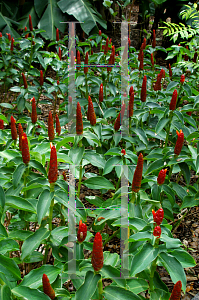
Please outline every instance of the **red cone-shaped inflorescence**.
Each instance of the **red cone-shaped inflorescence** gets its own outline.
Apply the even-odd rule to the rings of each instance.
[[[164,212],[162,208],[158,209],[158,210],[156,213],[153,209],[152,211],[154,222],[158,225],[160,225],[162,223],[164,216]]]
[[[82,223],[82,220],[80,220],[79,223],[79,228],[77,234],[77,238],[80,244],[81,243],[85,240],[85,239],[87,235],[87,228],[86,224]]]
[[[143,167],[143,157],[142,153],[140,153],[138,159],[137,165],[134,173],[132,184],[132,191],[134,191],[136,193],[140,190],[141,186],[142,177]]]
[[[144,54],[142,50],[140,57],[140,61],[139,70],[143,70],[144,66],[143,62],[144,64]]]
[[[112,65],[113,63],[113,52],[112,52],[109,59],[109,65]],[[111,71],[112,69],[112,67],[107,67],[107,71]]]
[[[100,270],[103,266],[103,260],[104,262],[103,254],[103,250],[102,237],[100,233],[98,232],[97,232],[94,239],[92,255],[91,262],[93,267],[95,271],[95,272],[99,272]]]
[[[11,45],[10,50],[13,51],[14,47],[14,38],[12,37],[11,41]]]
[[[30,160],[30,155],[29,151],[28,140],[26,134],[27,133],[23,133],[22,138],[22,157],[24,164],[28,164]]]
[[[160,72],[157,76],[157,79],[154,86],[154,91],[161,90],[161,81],[162,75]]]
[[[99,30],[99,36],[101,36],[102,32],[103,31]]]
[[[159,226],[157,226],[154,228],[153,235],[158,237],[159,239],[161,235],[161,227]]]
[[[107,36],[106,43],[104,49],[104,53],[105,55],[109,52],[108,51],[109,37],[108,38]]]
[[[187,54],[185,54],[184,57],[184,61],[188,61],[188,59],[189,59]],[[188,44],[186,47],[187,50],[189,50]]]
[[[55,292],[52,287],[46,274],[43,274],[42,280],[43,286],[43,292],[51,298],[49,299],[53,299],[51,300],[55,299]]]
[[[1,118],[0,121],[0,129],[4,129],[4,122]]]
[[[19,150],[22,151],[22,141],[23,129],[21,124],[19,122],[18,126],[19,140]]]
[[[174,154],[179,155],[181,151],[183,145],[184,139],[184,134],[181,129],[179,133],[176,129],[177,136],[178,135],[174,151]]]
[[[52,145],[52,143],[50,143],[51,150],[50,161],[48,176],[49,183],[55,183],[57,180],[58,175],[57,160],[57,155],[55,146]]]
[[[112,49],[112,64],[116,63],[115,62],[115,46],[113,44]]]
[[[177,95],[177,90],[175,89],[173,93],[172,98],[171,100],[169,109],[173,111],[176,109],[177,98],[178,94]]]
[[[2,32],[0,32],[0,39],[2,36]]]
[[[182,85],[185,81],[185,75],[183,73],[181,76],[180,82]]]
[[[142,42],[138,56],[138,60],[140,61],[141,59],[141,55],[143,51],[143,44]]]
[[[87,53],[86,51],[85,60],[84,64],[87,65],[88,65],[88,52]],[[84,67],[84,74],[88,73],[88,67]]]
[[[35,98],[34,96],[31,100],[32,104],[32,108],[31,119],[33,124],[35,124],[37,121],[37,116],[36,103]]]
[[[146,101],[146,91],[147,83],[147,79],[146,74],[143,78],[143,80],[141,92],[141,101],[144,102]]]
[[[25,35],[26,40],[28,37],[29,37],[29,33]],[[27,31],[27,27],[25,25],[25,31]]]
[[[96,123],[96,115],[94,109],[92,100],[90,96],[88,96],[88,120],[89,120],[91,125],[94,126]]]
[[[17,139],[17,135],[16,122],[13,116],[11,116],[11,131],[12,139],[15,140]]]
[[[129,37],[128,40],[129,48],[131,45],[131,41]]]
[[[157,178],[157,182],[160,186],[161,185],[164,183],[166,175],[167,169],[162,169],[159,173]]]
[[[6,33],[8,37],[9,41],[11,41],[11,34],[10,33]]]
[[[134,93],[133,87],[132,85],[129,90],[129,97],[133,91]]]
[[[169,300],[180,300],[181,296],[181,291],[182,285],[181,281],[177,281],[179,282],[175,282],[177,283],[175,284],[170,297]]]
[[[123,103],[121,110],[116,119],[114,126],[115,131],[118,131],[120,127],[120,126],[122,123],[123,118],[125,110],[125,103]]]
[[[59,118],[56,113],[56,132],[59,136],[61,133],[61,128]]]
[[[40,86],[43,86],[43,72],[44,71],[40,70]]]
[[[33,28],[31,16],[29,13],[29,30],[32,31],[33,31]]]
[[[99,102],[101,103],[103,100],[103,83],[100,84],[99,95]]]
[[[155,48],[156,46],[156,36],[155,29],[153,29],[153,34],[152,47]]]
[[[49,112],[48,121],[48,136],[50,141],[53,141],[55,135],[54,130],[54,128],[53,119],[51,111]]]
[[[60,47],[59,46],[59,51],[58,55],[61,62],[62,56],[62,52]]]
[[[80,65],[81,65],[80,52],[78,49],[77,54],[77,64]],[[80,70],[81,67],[77,67],[77,70]]]
[[[170,63],[169,65],[169,72],[170,80],[172,77],[172,71]]]
[[[122,149],[121,152],[122,155],[126,155],[126,153],[125,149]]]
[[[26,77],[25,76],[23,72],[22,74],[23,81],[24,85],[24,87],[26,90],[28,86],[27,85]]]
[[[146,38],[144,38],[143,41],[143,51],[146,47]]]
[[[76,114],[76,134],[83,134],[83,123],[81,109],[80,103],[78,101],[77,105]]]
[[[154,60],[153,53],[151,53],[151,64],[153,68],[154,66]]]
[[[134,92],[133,89],[130,95],[130,97],[128,109],[129,115],[127,116],[132,117],[133,115],[134,101]]]
[[[194,57],[193,58],[193,62],[196,63],[198,55],[197,50],[196,48],[195,50]]]
[[[57,27],[56,32],[56,40],[58,43],[59,39],[59,29]]]

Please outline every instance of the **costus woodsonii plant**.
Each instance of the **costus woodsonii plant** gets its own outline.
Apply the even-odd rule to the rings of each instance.
[[[104,257],[103,256],[103,250],[102,237],[100,233],[98,231],[95,236],[93,244],[93,248],[91,262],[95,272],[99,272],[103,266]]]
[[[165,181],[167,169],[162,169],[159,173],[157,179],[157,183],[160,185],[162,185]]]
[[[174,286],[170,297],[169,300],[180,300],[181,298],[181,291],[182,285],[181,281],[178,281]]]
[[[83,124],[82,115],[80,103],[78,101],[77,105],[76,114],[76,134],[83,134]]]
[[[87,228],[86,224],[82,223],[82,220],[79,221],[79,226],[77,234],[77,238],[79,243],[82,243],[85,239],[87,235]]]
[[[32,108],[31,119],[33,124],[35,124],[37,121],[37,115],[36,102],[34,96],[31,100],[32,104]]]
[[[49,112],[48,121],[48,136],[50,141],[54,141],[53,140],[55,136],[54,129],[53,119],[51,111]]]
[[[11,132],[12,138],[13,140],[17,140],[17,135],[16,122],[13,116],[11,116]]]
[[[58,175],[57,158],[57,154],[55,146],[52,145],[52,142],[50,145],[51,149],[50,160],[49,166],[48,179],[50,184],[53,183],[55,183],[57,180]]]
[[[177,90],[175,89],[173,93],[169,108],[170,110],[174,111],[176,108],[177,99],[178,93],[177,95]]]
[[[55,299],[55,292],[52,287],[50,283],[47,275],[45,274],[44,273],[42,279],[43,287],[43,291],[46,295],[50,297],[51,300]]]
[[[181,129],[179,133],[176,129],[177,136],[177,140],[176,142],[174,151],[175,155],[179,155],[183,146],[184,138],[184,134]]]
[[[143,167],[143,157],[142,153],[140,153],[138,159],[137,165],[134,173],[132,184],[132,191],[134,191],[136,193],[140,190],[141,186],[142,177]]]
[[[27,133],[23,133],[22,138],[22,157],[24,164],[28,164],[30,160],[30,155],[29,151],[28,140],[26,134]]]

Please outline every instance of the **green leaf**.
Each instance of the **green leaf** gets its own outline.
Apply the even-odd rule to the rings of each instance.
[[[30,166],[36,169],[41,172],[44,176],[47,176],[46,170],[41,163],[35,160],[30,160],[29,162],[29,166]]]
[[[10,300],[11,298],[11,290],[9,286],[5,284],[3,285],[1,285],[0,290],[1,299],[6,300]]]
[[[125,288],[126,286],[126,281],[123,274],[119,270],[114,267],[110,265],[103,265],[103,267],[101,271],[105,278],[112,278],[112,280],[114,280],[117,284],[117,285]]]
[[[174,182],[173,183],[172,181],[171,186],[181,200],[183,200],[183,199],[187,194],[187,193],[183,187]]]
[[[163,233],[162,232],[162,236],[161,234],[160,240],[166,243],[166,247],[167,249],[174,248],[179,248],[181,246],[181,242],[180,240],[176,238],[172,238]]]
[[[157,133],[158,134],[166,125],[169,121],[169,118],[163,118],[159,120],[157,124],[155,129],[155,133]]]
[[[152,238],[152,234],[148,232],[138,232],[140,233],[136,233],[132,235],[129,237],[129,241],[138,241],[151,240]]]
[[[182,288],[185,293],[186,287],[186,276],[183,268],[181,264],[176,258],[169,254],[165,252],[161,252],[158,256],[161,262],[171,277],[172,281],[175,283],[180,280],[182,283]]]
[[[155,170],[157,170],[164,167],[164,163],[162,159],[158,159],[160,160],[157,160],[151,163],[147,169],[146,174],[145,172],[145,176],[154,171]]]
[[[102,155],[99,154],[94,152],[87,152],[86,154],[85,152],[84,159],[85,159],[89,161],[92,165],[103,169],[105,165],[106,162]]]
[[[7,239],[1,240],[0,243],[0,253],[3,254],[4,254],[9,251],[9,252],[12,251],[17,251],[19,250],[19,246],[17,242],[15,240],[8,238]]]
[[[133,258],[130,272],[131,276],[135,276],[135,274],[139,273],[148,267],[151,262],[157,257],[158,253],[158,248],[154,248],[150,243],[148,243],[143,246],[143,247]]]
[[[179,85],[179,83],[175,81],[171,81],[168,85],[166,89],[166,91],[169,91],[178,85]]]
[[[130,300],[128,299],[135,300],[140,300],[140,297],[139,297],[135,294],[132,292],[121,287],[116,286],[112,286],[110,285],[104,288],[103,294],[107,300],[126,300]]]
[[[46,189],[40,194],[39,199],[37,205],[37,212],[38,222],[40,226],[42,221],[42,220],[50,206],[52,198],[54,197],[54,193],[49,193],[51,192],[47,189]]]
[[[47,295],[40,291],[36,289],[31,289],[28,287],[22,286],[18,286],[11,290],[11,291],[16,297],[20,297],[20,299],[27,300],[27,299],[36,300],[40,299],[41,300],[48,300],[50,299]]]
[[[95,274],[91,271],[88,271],[86,274],[85,280],[84,282],[77,291],[76,294],[76,299],[81,299],[83,294],[83,296],[84,300],[90,300],[93,294],[94,294],[97,287],[97,284],[101,277],[101,275],[99,274]]]
[[[199,199],[194,199],[194,196],[188,195],[184,197],[183,200],[182,204],[180,208],[181,210],[185,208],[197,206],[199,205]]]
[[[112,107],[111,108],[107,108],[104,114],[104,118],[106,119],[110,117],[115,118],[116,118],[117,112],[116,108]]]
[[[103,175],[105,175],[111,172],[115,166],[116,165],[120,164],[121,166],[122,162],[122,159],[120,155],[120,157],[116,156],[109,158],[106,162],[105,167],[104,165]]]
[[[0,206],[3,210],[4,209],[5,203],[5,194],[3,189],[1,185],[0,186]]]
[[[22,252],[21,259],[23,260],[40,245],[43,240],[47,239],[50,234],[50,232],[45,228],[39,228],[36,232],[25,240],[22,246]]]
[[[21,197],[9,195],[7,195],[6,198],[6,206],[8,206],[25,211],[30,211],[28,212],[36,213],[35,208],[33,206],[28,200]]]
[[[108,180],[106,178],[99,176],[95,176],[97,177],[90,178],[84,181],[83,180],[83,184],[87,187],[91,189],[108,189],[115,190],[115,188],[113,184]]]
[[[191,177],[191,173],[189,168],[187,164],[188,163],[183,162],[179,164],[181,170],[183,174],[187,184],[191,183],[190,182]]]
[[[132,130],[136,135],[137,133],[137,135],[141,142],[143,142],[146,146],[148,143],[147,137],[143,129],[141,128],[139,128],[135,129],[137,128],[132,128]]]
[[[71,159],[73,164],[78,166],[80,163],[83,157],[84,151],[84,147],[77,147],[75,148],[71,148],[69,151],[69,156]]]
[[[127,279],[127,284],[130,290],[131,291],[136,294],[138,294],[142,292],[147,290],[149,287],[148,282],[147,284],[146,280],[139,278],[130,278],[132,279]]]
[[[193,267],[197,264],[196,263],[193,257],[186,251],[182,249],[175,249],[175,250],[171,252],[171,255],[175,257],[176,257],[176,258],[181,264],[183,268],[188,268]]]
[[[2,272],[8,279],[9,277],[9,281],[12,281],[21,280],[21,274],[19,268],[13,259],[3,256],[5,255],[0,254],[0,272]]]
[[[20,181],[26,168],[27,168],[25,164],[23,163],[19,165],[18,165],[13,174],[13,180],[12,180],[14,188],[16,188]]]

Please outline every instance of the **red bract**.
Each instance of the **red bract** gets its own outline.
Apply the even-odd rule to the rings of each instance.
[[[183,73],[181,76],[180,82],[182,85],[185,81],[185,75]]]
[[[57,85],[59,85],[59,80],[57,80]]]
[[[53,119],[51,111],[49,112],[48,121],[48,136],[50,141],[52,141],[54,138],[54,134],[55,136],[54,132],[54,128]]]
[[[153,34],[152,47],[155,48],[156,46],[156,36],[155,29],[153,29]]]
[[[77,238],[80,243],[82,243],[85,239],[87,235],[87,228],[86,224],[82,223],[82,220],[80,220],[79,223],[79,228],[77,234]]]
[[[160,73],[157,75],[157,79],[154,86],[154,91],[161,90],[161,83],[162,73]]]
[[[143,67],[144,58],[144,55],[143,50],[140,55],[140,61],[139,70],[143,70],[144,65]]]
[[[134,93],[133,87],[132,85],[129,90],[129,97],[133,91]]]
[[[12,139],[15,140],[17,139],[17,135],[16,122],[13,116],[11,116],[11,131]]]
[[[167,169],[162,169],[159,173],[158,175],[157,182],[159,185],[163,184],[165,180]]]
[[[87,65],[88,65],[88,52],[87,53],[86,51],[85,60],[84,64]],[[84,67],[84,74],[88,73],[88,67]]]
[[[128,40],[129,48],[131,45],[131,41],[129,37]]]
[[[49,183],[55,183],[57,180],[58,175],[57,160],[57,155],[55,146],[52,145],[52,143],[50,143],[51,150],[50,161],[48,176]]]
[[[23,129],[21,124],[19,122],[18,126],[19,140],[19,150],[22,151],[22,141]]]
[[[59,29],[57,27],[56,32],[56,40],[58,43],[59,39]]]
[[[101,82],[99,92],[99,102],[102,102],[103,100],[103,85]]]
[[[146,47],[146,38],[144,38],[143,41],[143,51]]]
[[[141,55],[143,51],[143,44],[142,42],[138,56],[138,60],[140,61],[141,59]]]
[[[162,223],[164,216],[164,212],[162,208],[160,208],[160,210],[159,208],[157,212],[156,212],[152,209],[153,218],[155,223],[158,225],[160,225]]]
[[[175,89],[173,93],[172,98],[171,100],[169,109],[173,111],[176,109],[177,98],[178,94],[177,95],[177,90]]]
[[[91,262],[93,267],[95,271],[95,272],[99,272],[100,270],[103,266],[103,260],[104,262],[103,254],[103,250],[102,237],[100,233],[98,232],[97,232],[94,239],[92,255]]]
[[[23,72],[22,74],[23,81],[24,85],[24,87],[26,90],[28,86],[27,85],[26,77],[25,76]]]
[[[76,134],[83,134],[83,125],[82,116],[80,103],[78,101],[77,105],[76,114]]]
[[[120,126],[122,123],[123,118],[125,110],[125,103],[123,103],[121,110],[121,111],[118,115],[116,120],[114,126],[115,131],[118,131],[120,127]]]
[[[11,41],[11,45],[10,50],[13,51],[14,45],[14,38],[12,37]]]
[[[141,186],[142,175],[143,169],[143,157],[142,153],[140,153],[138,159],[137,165],[134,173],[132,184],[132,191],[134,191],[136,193],[140,190]]]
[[[113,44],[112,49],[112,60],[113,58],[112,63],[113,65],[115,62],[115,46]]]
[[[112,52],[109,59],[109,65],[112,65],[113,63],[113,52]],[[111,71],[112,69],[112,67],[107,67],[107,71]]]
[[[32,31],[33,31],[33,27],[32,22],[31,15],[29,15],[29,30]]]
[[[151,60],[152,68],[154,66],[154,62],[153,53],[151,53]]]
[[[187,59],[189,59],[187,54],[184,55],[184,60],[187,61],[189,60]],[[186,47],[187,50],[189,50],[188,44]]]
[[[62,55],[61,48],[59,46],[59,54],[58,54],[60,61],[62,57]]]
[[[129,113],[129,117],[132,117],[133,115],[134,101],[134,92],[133,89],[130,95],[130,97],[128,109]]]
[[[0,129],[4,129],[4,122],[1,118],[0,121]]]
[[[80,65],[81,65],[80,52],[78,49],[77,54],[77,64]],[[81,67],[77,67],[77,70],[80,70]]]
[[[30,156],[28,142],[27,138],[26,133],[23,133],[22,138],[22,157],[24,164],[28,164],[30,160]]]
[[[35,124],[37,121],[37,117],[36,102],[34,96],[31,100],[32,104],[32,108],[31,119],[33,124]]]
[[[11,34],[9,33],[10,34],[6,33],[8,37],[9,41],[11,41]]]
[[[99,30],[99,36],[101,36],[102,32],[103,31]]]
[[[158,237],[159,239],[161,235],[161,227],[159,226],[157,226],[154,228],[153,235]]]
[[[123,155],[126,155],[126,153],[125,149],[122,149],[121,152]]]
[[[56,134],[57,132],[59,136],[61,133],[61,128],[59,118],[56,113]]]
[[[169,72],[170,80],[172,78],[172,74],[171,65],[169,63]]]
[[[43,274],[42,280],[43,286],[43,292],[50,297],[50,299],[54,300],[53,299],[55,298],[55,292],[52,287],[46,274]]]
[[[44,71],[40,70],[40,86],[43,86],[43,72]]]
[[[90,96],[88,96],[88,115],[87,117],[90,122],[90,123],[93,127],[96,123],[96,116],[93,105],[92,100]]]
[[[107,37],[106,42],[106,44],[104,48],[104,54],[106,55],[108,51],[109,37]]]
[[[0,39],[2,36],[2,32],[0,32]]]
[[[183,144],[184,140],[184,134],[181,129],[179,133],[176,129],[177,136],[178,135],[174,151],[175,154],[178,155],[180,154]]]
[[[141,101],[144,102],[146,101],[146,91],[147,79],[146,74],[143,79],[142,87],[141,92]]]
[[[169,300],[180,300],[181,296],[181,291],[182,285],[181,281],[178,281],[174,286],[170,297]]]

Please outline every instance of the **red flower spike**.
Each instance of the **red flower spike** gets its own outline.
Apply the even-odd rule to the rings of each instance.
[[[56,40],[58,43],[59,39],[59,29],[57,27],[56,32]]]
[[[59,48],[59,54],[58,55],[61,62],[62,55],[62,52],[60,46]]]
[[[113,58],[113,65],[115,62],[115,46],[113,44],[112,48]]]
[[[90,122],[90,123],[93,127],[96,123],[96,117],[92,101],[90,96],[88,96],[88,114],[87,118]]]
[[[55,135],[54,132],[54,128],[53,119],[51,111],[49,112],[48,121],[48,136],[50,141],[51,141],[53,140]]]
[[[188,59],[189,59],[187,54],[185,54],[184,57],[184,61],[188,61]],[[187,50],[189,50],[188,44],[186,47]]]
[[[43,292],[50,297],[50,299],[54,300],[53,299],[55,298],[55,292],[52,287],[46,274],[43,274],[42,280],[43,286]]]
[[[61,128],[59,118],[56,113],[56,132],[58,135],[58,137],[61,133]]]
[[[4,129],[4,122],[1,118],[0,121],[0,129]]]
[[[172,78],[172,74],[171,65],[169,63],[169,72],[170,80]]]
[[[133,91],[134,93],[133,87],[132,85],[129,90],[129,97]]]
[[[183,144],[184,140],[184,134],[181,129],[179,133],[176,129],[177,136],[178,135],[174,151],[175,154],[178,155],[180,154]]]
[[[108,51],[109,37],[107,37],[106,42],[106,44],[104,48],[104,54],[106,55]]]
[[[133,115],[134,101],[134,92],[133,89],[130,95],[130,97],[128,109],[129,113],[129,117],[132,117]]]
[[[141,55],[143,51],[143,44],[142,42],[138,56],[138,60],[140,61],[141,59]]]
[[[43,72],[44,71],[40,70],[40,86],[43,86]]]
[[[131,45],[131,41],[129,37],[128,40],[129,48]]]
[[[112,41],[112,37],[109,41],[109,43],[110,45]]]
[[[31,15],[29,15],[29,30],[32,31],[33,31],[33,27],[32,22]]]
[[[59,80],[57,80],[57,85],[59,85]]]
[[[141,186],[142,175],[143,169],[143,157],[142,153],[140,153],[138,159],[137,165],[134,173],[132,184],[132,191],[134,191],[136,193],[140,190]]]
[[[123,118],[125,110],[125,103],[123,103],[121,110],[116,119],[114,126],[115,131],[118,131],[120,127],[120,126],[122,123]]]
[[[77,64],[80,65],[81,65],[80,52],[78,49],[77,54]],[[76,67],[78,71],[79,70],[80,70],[81,67]]]
[[[160,185],[164,183],[166,175],[167,169],[162,169],[159,173],[157,179],[157,183]]]
[[[154,91],[161,90],[161,83],[162,73],[160,73],[157,75],[157,79],[156,82],[154,86]]]
[[[146,38],[144,38],[143,41],[143,51],[146,47]]]
[[[159,239],[161,235],[161,227],[159,226],[157,226],[154,228],[153,235],[158,237]]]
[[[146,91],[147,79],[146,74],[143,79],[142,87],[141,92],[141,100],[142,102],[146,102]]]
[[[121,151],[122,155],[126,155],[126,153],[125,149],[122,149]]]
[[[164,212],[162,208],[158,209],[158,210],[156,213],[153,209],[152,211],[154,222],[158,225],[160,225],[162,223],[164,216]]]
[[[153,34],[152,47],[155,48],[156,46],[156,36],[155,29],[153,29]]]
[[[22,138],[22,157],[24,164],[28,164],[30,160],[30,156],[28,142],[27,138],[26,133],[23,133]]]
[[[88,52],[87,53],[86,51],[85,60],[84,64],[87,65],[88,65]],[[84,74],[88,73],[88,67],[84,67]]]
[[[175,89],[173,93],[172,98],[171,100],[169,109],[173,111],[176,109],[177,98],[178,94],[177,95],[177,90]]]
[[[103,254],[103,250],[102,237],[100,233],[98,231],[95,236],[93,244],[93,248],[91,262],[93,267],[95,271],[95,272],[99,272],[100,270],[103,266],[104,259]]]
[[[142,68],[144,67],[143,64],[144,54],[142,50],[140,57],[140,60],[139,71],[144,69]]]
[[[76,134],[83,134],[83,125],[82,116],[80,103],[78,101],[77,105],[76,114]]]
[[[112,65],[113,63],[113,53],[111,53],[109,60],[109,65]],[[111,71],[112,69],[112,67],[107,67],[107,71]]]
[[[12,37],[11,41],[11,45],[10,50],[13,51],[14,47],[14,38]]]
[[[152,68],[154,66],[154,62],[153,53],[151,53],[151,60]]]
[[[2,32],[0,32],[0,39],[2,36]]]
[[[99,95],[99,102],[101,103],[103,100],[103,83],[100,84]]]
[[[22,151],[22,141],[23,129],[21,124],[19,122],[18,126],[19,140],[19,150]]]
[[[181,76],[180,82],[182,85],[185,81],[185,75],[183,73]]]
[[[99,36],[101,36],[102,32],[103,31],[99,30]]]
[[[23,81],[24,85],[24,87],[26,90],[28,86],[27,83],[26,78],[23,72],[22,74]]]
[[[79,228],[77,234],[77,238],[80,244],[81,243],[85,240],[85,239],[87,235],[87,228],[86,224],[82,223],[82,220],[80,220],[79,223]]]
[[[178,281],[174,286],[170,297],[169,300],[180,300],[181,296],[181,291],[182,285],[181,281]]]
[[[10,33],[6,33],[8,37],[9,41],[11,41],[11,34]]]
[[[11,116],[11,131],[12,139],[15,140],[17,139],[17,135],[16,122],[13,116]]]
[[[32,108],[31,119],[33,124],[35,124],[37,121],[37,117],[36,102],[34,96],[31,100],[32,104]]]
[[[58,175],[57,160],[57,155],[55,146],[52,145],[52,142],[50,146],[51,148],[50,163],[49,167],[48,178],[49,183],[55,183],[57,180]]]
[[[29,33],[25,35],[26,40],[28,37],[29,37]],[[25,25],[25,31],[27,31],[27,27]]]

